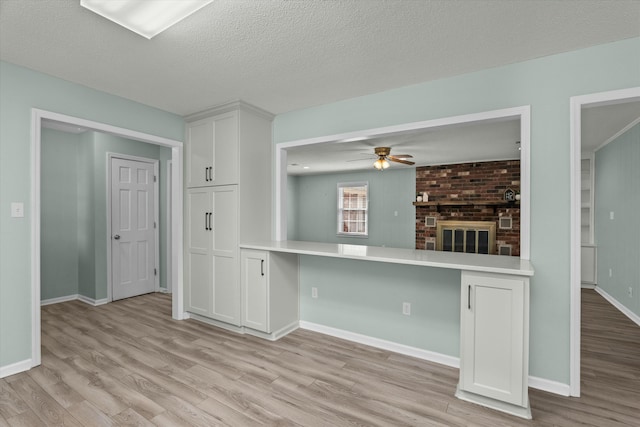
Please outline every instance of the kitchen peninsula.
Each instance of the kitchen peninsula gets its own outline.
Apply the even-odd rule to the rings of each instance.
[[[529,278],[535,273],[530,261],[514,257],[340,244],[296,241],[258,241],[241,244],[242,285],[245,326],[257,325],[258,330],[275,338],[286,334],[299,319],[291,318],[286,321],[274,318],[284,309],[280,302],[285,299],[290,304],[299,299],[297,268],[298,255],[326,257],[461,270],[460,313],[461,317],[460,346],[460,378],[456,397],[525,418],[531,419],[528,394],[529,296]],[[271,325],[275,321],[284,327],[278,332]],[[280,295],[270,295],[273,291]]]

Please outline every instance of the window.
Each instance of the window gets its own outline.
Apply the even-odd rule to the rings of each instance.
[[[341,235],[357,236],[366,237],[368,234],[368,183],[363,182],[357,183],[338,183],[338,222],[337,233]]]

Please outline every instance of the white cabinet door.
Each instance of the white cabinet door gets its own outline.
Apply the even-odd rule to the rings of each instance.
[[[213,168],[214,148],[215,122],[212,117],[187,124],[186,137],[186,161],[187,187],[198,187],[211,185],[211,169]]]
[[[528,278],[523,277],[466,272],[462,271],[461,323],[461,351],[460,386],[462,390],[520,406],[528,405],[527,381],[528,373]]]
[[[217,186],[188,189],[187,194],[187,217],[185,269],[186,273],[186,307],[187,311],[209,317],[232,324],[240,325],[240,287],[238,273],[237,186]]]
[[[238,184],[238,119],[237,112],[231,112],[193,122],[187,125],[186,146],[186,158],[187,188],[216,185]]]
[[[241,277],[243,301],[243,326],[267,333],[271,332],[269,326],[269,315],[268,311],[269,305],[269,293],[268,256],[267,252],[248,250],[243,250],[241,257]]]
[[[240,289],[238,257],[238,196],[237,185],[211,187],[213,198],[213,208],[212,223],[213,245],[211,253],[213,260],[213,297],[211,317],[221,321],[237,325],[241,325],[240,310]]]
[[[213,235],[210,231],[211,217],[213,210],[213,202],[212,193],[209,188],[188,189],[186,196],[186,215],[185,270],[186,274],[185,303],[187,311],[202,315],[209,315],[211,311],[213,274],[213,261],[211,252],[213,245]]]

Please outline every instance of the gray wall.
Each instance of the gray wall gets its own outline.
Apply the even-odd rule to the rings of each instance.
[[[640,210],[640,123],[595,153],[595,242],[597,246],[597,285],[619,302],[640,317],[640,221],[638,221]],[[610,220],[610,212],[614,212],[614,219]],[[629,287],[632,287],[632,296],[629,296]],[[609,277],[609,269],[613,271]]]
[[[278,115],[274,121],[274,144],[381,127],[527,105],[531,107],[531,230],[530,258],[536,273],[531,281],[530,375],[566,385],[570,379],[571,266],[570,149],[570,97],[631,87],[640,86],[640,37],[523,62],[394,89]],[[444,275],[425,268],[418,273],[404,266],[388,265],[382,275],[375,266],[356,261],[311,260],[307,256],[300,269],[301,320],[391,340],[398,343],[411,345],[420,340],[418,347],[457,357],[458,321],[460,291],[459,274]],[[440,316],[421,317],[413,315],[414,310],[430,310],[434,305],[448,312]],[[412,315],[401,316],[402,301],[412,302]],[[318,287],[319,298],[310,299],[311,287]],[[414,284],[420,283],[421,294],[411,294]],[[451,336],[440,335],[440,331],[449,331]]]
[[[405,248],[415,248],[415,208],[412,204],[415,196],[415,168],[396,166],[382,172],[374,170],[334,174],[307,175],[295,177],[289,185],[288,240],[295,240]],[[369,236],[365,238],[361,237],[346,237],[337,235],[337,183],[365,182],[369,182]]]
[[[106,298],[108,294],[107,271],[107,153],[116,153],[161,160],[159,167],[160,183],[160,250],[161,256],[159,261],[161,286],[166,287],[166,264],[162,254],[166,254],[166,238],[162,220],[166,218],[166,202],[167,182],[162,178],[166,170],[166,162],[171,156],[170,149],[101,133],[91,131],[76,135],[49,129],[42,129],[42,216],[41,251],[42,263],[41,300],[78,294],[97,300]]]
[[[180,141],[184,139],[184,119],[180,116],[113,95],[76,84],[0,60],[0,276],[0,369],[21,362],[27,362],[32,355],[32,296],[31,292],[32,274],[32,239],[31,226],[34,207],[31,203],[31,176],[36,173],[32,168],[31,156],[32,109],[36,108]],[[10,216],[10,202],[24,202],[25,218],[14,218]]]
[[[44,300],[78,293],[79,274],[78,239],[79,232],[78,203],[79,175],[77,153],[81,140],[81,136],[44,129],[42,133],[41,198],[41,299]]]

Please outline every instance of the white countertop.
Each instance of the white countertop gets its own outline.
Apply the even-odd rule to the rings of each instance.
[[[533,276],[534,270],[530,261],[520,259],[520,257],[445,252],[357,245],[296,241],[259,241],[241,244],[240,248],[318,256],[413,265],[471,271],[518,275],[523,276]]]

